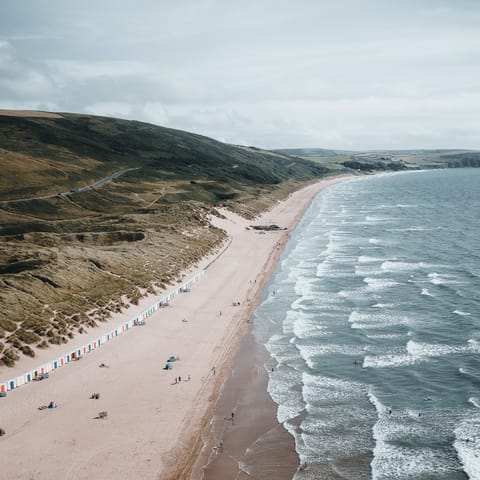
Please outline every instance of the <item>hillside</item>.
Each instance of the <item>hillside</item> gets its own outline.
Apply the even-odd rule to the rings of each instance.
[[[311,161],[253,148],[228,145],[203,136],[139,122],[64,113],[58,114],[0,112],[0,305],[0,365],[13,365],[22,354],[34,356],[36,348],[46,348],[51,344],[63,343],[109,317],[111,312],[127,308],[147,291],[159,291],[177,280],[180,271],[193,264],[223,241],[223,232],[210,226],[208,218],[219,204],[251,218],[304,183],[328,173],[328,169]]]
[[[390,150],[356,151],[331,150],[316,148],[301,148],[297,149],[288,149],[276,150],[281,154],[313,161],[333,171],[360,171],[366,173],[378,171],[393,171],[413,169],[450,168],[475,167],[480,167],[480,152],[468,150]]]

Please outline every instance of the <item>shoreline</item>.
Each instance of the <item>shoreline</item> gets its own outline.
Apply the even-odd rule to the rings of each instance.
[[[50,378],[9,392],[8,398],[1,398],[0,425],[8,433],[1,438],[0,459],[3,474],[12,479],[31,478],[40,479],[135,478],[188,479],[203,442],[220,389],[229,375],[233,359],[249,326],[248,322],[291,231],[295,227],[318,192],[325,186],[342,179],[336,177],[321,180],[292,194],[254,222],[250,222],[229,212],[224,212],[226,219],[214,218],[213,223],[227,231],[231,244],[208,269],[202,279],[192,287],[192,291],[174,298],[171,306],[153,314],[146,326],[121,336],[112,344],[105,344],[98,352],[55,372]],[[252,223],[275,223],[288,229],[260,234],[247,227]],[[169,355],[176,355],[181,358],[170,372],[162,369]],[[38,407],[53,400],[58,403],[58,409],[39,411]],[[95,400],[88,398],[92,391],[101,391],[101,399]],[[29,458],[21,467],[8,459]],[[99,411],[108,411],[108,419],[96,420]],[[106,323],[119,324],[118,315]],[[97,368],[100,361],[111,368]],[[18,369],[27,370],[20,361]],[[130,308],[126,313],[130,318],[133,312]]]
[[[260,299],[277,266],[280,257],[291,235],[320,191],[330,184],[346,179],[352,176],[338,176],[319,189],[297,215],[290,226],[280,248],[273,252],[269,267],[266,271],[247,320],[248,327],[236,352],[231,359],[230,373],[220,390],[213,409],[209,430],[204,439],[202,450],[194,462],[192,473],[188,480],[221,480],[228,478],[246,479],[252,476],[260,480],[269,480],[273,478],[280,480],[291,480],[300,466],[300,458],[296,450],[294,438],[277,419],[277,406],[268,392],[268,379],[267,364],[271,363],[272,359],[265,346],[256,340],[253,333],[253,314],[260,304]],[[235,426],[228,419],[238,408],[248,415],[235,415]],[[248,461],[249,472],[245,472],[238,466]],[[254,448],[258,451],[253,454],[245,454]]]

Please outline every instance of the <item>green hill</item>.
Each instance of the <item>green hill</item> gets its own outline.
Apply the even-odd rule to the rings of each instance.
[[[228,145],[203,136],[139,122],[92,116],[69,114],[42,115],[33,113],[0,112],[0,304],[0,364],[13,365],[20,354],[35,355],[35,349],[66,342],[85,329],[107,319],[111,312],[126,308],[147,291],[158,291],[177,280],[180,271],[198,260],[223,240],[223,233],[209,225],[208,217],[219,204],[251,218],[299,186],[329,172],[327,168],[308,160],[254,148]]]

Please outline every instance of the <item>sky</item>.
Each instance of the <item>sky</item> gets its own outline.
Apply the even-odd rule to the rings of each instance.
[[[480,1],[476,0],[241,0],[81,0],[0,0],[0,109],[31,109],[104,115],[142,121],[203,134],[225,142],[267,148],[326,148],[350,150],[428,148],[480,148]]]

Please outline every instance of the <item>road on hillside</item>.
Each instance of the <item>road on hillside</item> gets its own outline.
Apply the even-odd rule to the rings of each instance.
[[[37,200],[48,199],[58,197],[70,196],[74,194],[94,189],[101,186],[110,181],[121,176],[130,171],[136,170],[141,167],[136,167],[127,169],[116,172],[93,183],[85,186],[74,189],[64,192],[43,196],[26,198],[0,201],[3,204],[10,203],[25,202],[33,200]]]

